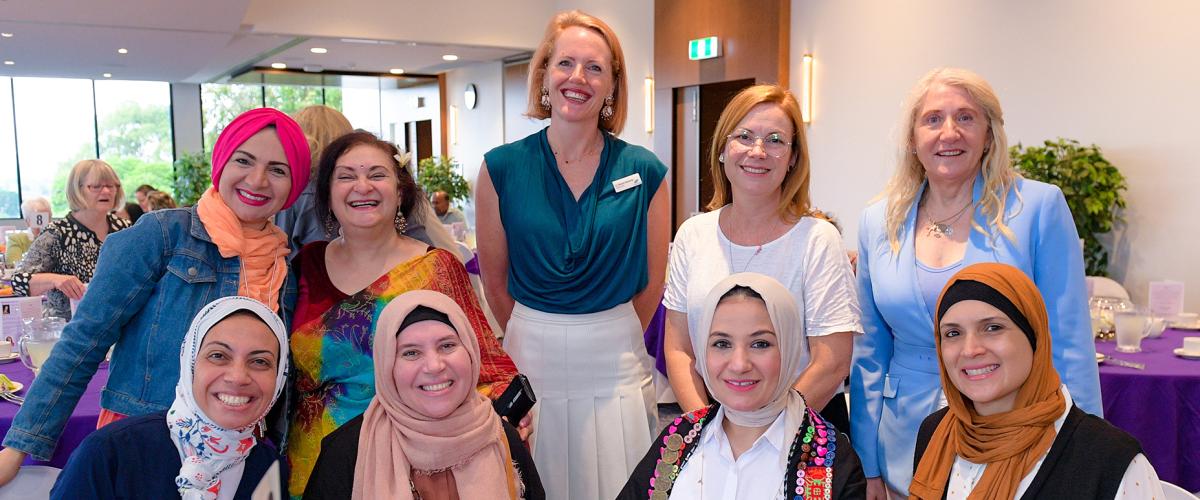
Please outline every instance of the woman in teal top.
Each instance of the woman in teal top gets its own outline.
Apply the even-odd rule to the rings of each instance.
[[[600,20],[577,11],[556,14],[531,62],[529,117],[551,120],[547,128],[522,140],[496,148],[485,155],[476,198],[479,257],[487,299],[497,321],[507,331],[505,348],[520,370],[528,376],[539,401],[534,411],[533,455],[549,499],[614,498],[653,438],[657,419],[652,378],[653,364],[642,343],[642,333],[661,300],[669,232],[669,198],[663,181],[667,170],[650,151],[617,139],[626,116],[626,83],[623,54],[614,32]]]

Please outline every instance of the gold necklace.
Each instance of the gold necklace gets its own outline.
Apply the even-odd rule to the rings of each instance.
[[[596,147],[596,141],[593,141],[592,145],[587,149],[586,149],[582,155],[574,159],[568,159],[560,157],[560,152],[551,147],[553,153],[557,161],[561,162],[564,166],[568,166],[573,163],[577,164],[582,161],[599,155],[603,142],[603,138],[600,139],[600,147]]]

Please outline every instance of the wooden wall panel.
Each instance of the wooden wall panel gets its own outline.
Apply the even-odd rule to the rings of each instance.
[[[673,88],[744,79],[788,85],[790,21],[790,0],[655,0],[655,32],[654,43],[655,81],[659,88]],[[693,62],[687,58],[687,44],[689,40],[709,36],[720,37],[722,57]]]

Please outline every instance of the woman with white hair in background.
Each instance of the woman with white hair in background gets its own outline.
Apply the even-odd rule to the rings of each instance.
[[[129,222],[111,213],[117,207],[123,205],[124,194],[118,176],[111,166],[102,160],[91,159],[78,162],[68,174],[66,193],[71,212],[65,217],[53,222],[34,240],[13,277],[14,295],[21,296],[47,295],[49,315],[70,319],[72,313],[69,301],[82,299],[86,283],[91,281],[102,244],[109,234],[129,227]]]
[[[1084,411],[1100,416],[1102,408],[1087,301],[1082,253],[1073,219],[1061,191],[1057,187],[1021,177],[1011,164],[1000,103],[996,93],[982,77],[967,70],[942,67],[923,76],[911,93],[902,116],[898,167],[882,198],[864,210],[859,227],[858,287],[865,335],[856,338],[850,389],[852,434],[868,480],[868,499],[886,498],[887,494],[907,496],[913,473],[913,455],[917,430],[925,416],[947,405],[939,377],[938,359],[932,335],[935,308],[944,284],[960,269],[978,262],[1010,263],[1032,278],[1046,299],[1053,341],[1053,362],[1077,404]]]
[[[52,213],[50,202],[45,197],[36,197],[25,200],[21,205],[21,213],[30,232],[18,231],[11,232],[7,235],[5,257],[7,262],[16,262],[21,260],[30,247],[33,241],[41,234],[43,227],[49,223]]]

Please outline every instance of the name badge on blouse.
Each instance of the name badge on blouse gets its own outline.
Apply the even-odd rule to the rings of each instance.
[[[642,185],[642,181],[639,173],[635,173],[612,182],[614,189],[617,193]]]

